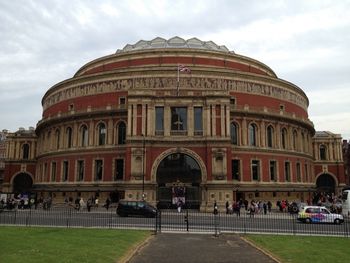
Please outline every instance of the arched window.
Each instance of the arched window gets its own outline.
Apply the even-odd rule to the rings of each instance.
[[[269,147],[273,147],[273,143],[274,131],[273,127],[271,125],[267,127],[267,146]]]
[[[255,124],[249,124],[248,132],[249,134],[249,145],[252,146],[257,146],[257,128]]]
[[[98,126],[98,145],[105,145],[106,143],[106,127],[104,123],[100,123]]]
[[[119,123],[117,130],[118,130],[118,138],[117,143],[120,144],[125,144],[126,138],[126,126],[124,122],[120,122],[122,123]]]
[[[26,159],[25,160],[29,159],[29,146],[26,142],[26,144],[23,144],[22,149],[22,159]]]
[[[56,149],[59,149],[60,147],[60,131],[58,130],[57,129],[55,133],[56,143]]]
[[[71,148],[72,146],[72,128],[70,127],[68,127],[66,131],[67,144],[67,148]]]
[[[84,126],[81,126],[80,133],[81,131],[81,146],[88,146],[88,129],[86,125],[82,125]]]
[[[231,144],[236,145],[238,145],[238,131],[237,124],[233,122],[230,125],[231,140]]]
[[[293,132],[293,149],[296,150],[297,150],[297,141],[298,139],[297,132],[295,129]]]
[[[287,143],[287,131],[284,127],[281,131],[281,143],[282,149],[286,149]]]
[[[326,152],[326,148],[325,145],[320,145],[319,150],[320,156],[320,160],[326,160],[327,158]]]

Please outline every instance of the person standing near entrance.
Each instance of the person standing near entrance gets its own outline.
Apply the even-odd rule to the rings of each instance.
[[[181,199],[180,198],[177,204],[177,209],[180,214],[182,207],[183,204]]]
[[[218,208],[216,200],[214,202],[214,212],[213,210],[214,215],[217,215],[218,213]]]

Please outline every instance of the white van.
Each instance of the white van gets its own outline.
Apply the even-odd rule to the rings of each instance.
[[[342,194],[342,214],[345,216],[350,216],[350,190],[344,190]]]

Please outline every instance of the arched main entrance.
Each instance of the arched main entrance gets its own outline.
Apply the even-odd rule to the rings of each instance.
[[[316,183],[318,193],[319,192],[323,192],[331,194],[331,193],[335,193],[335,189],[336,185],[335,179],[329,174],[323,173],[325,174],[322,174],[318,177]]]
[[[28,193],[31,191],[32,187],[33,181],[30,175],[26,173],[18,173],[13,180],[13,192],[17,194]]]
[[[200,166],[194,158],[184,153],[173,153],[166,156],[160,163],[157,169],[156,175],[156,179],[158,187],[157,196],[158,206],[163,208],[176,207],[177,203],[181,201],[186,207],[199,208],[201,195],[200,186],[202,176]]]

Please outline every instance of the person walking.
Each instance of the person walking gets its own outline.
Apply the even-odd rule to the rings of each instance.
[[[87,201],[87,208],[88,212],[90,212],[92,204],[92,201],[90,197]]]
[[[267,213],[267,205],[265,201],[264,200],[263,207],[264,215],[268,214]]]
[[[110,204],[110,200],[111,199],[107,198],[105,203],[105,207],[107,211],[108,211]]]

